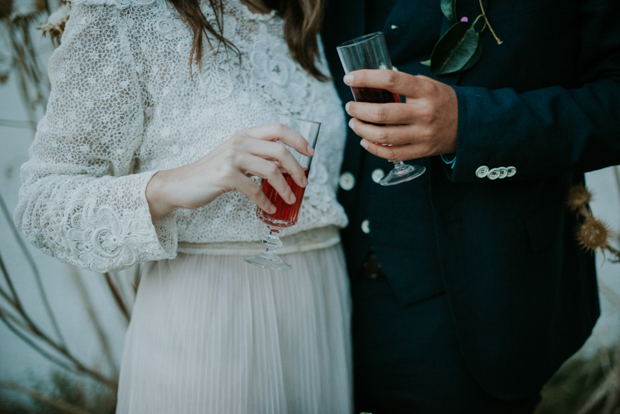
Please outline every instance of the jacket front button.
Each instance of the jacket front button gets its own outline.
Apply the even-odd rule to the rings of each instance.
[[[363,233],[368,234],[370,233],[370,226],[368,218],[361,223],[361,228]]]
[[[346,191],[349,191],[354,188],[355,184],[355,178],[353,174],[349,172],[345,172],[340,175],[339,180],[339,184],[342,189]]]
[[[478,178],[484,178],[488,175],[489,171],[489,167],[484,165],[479,167],[478,168],[475,173]]]
[[[399,28],[399,26],[393,24],[389,27],[393,30],[395,30]]]
[[[376,183],[379,183],[384,176],[385,176],[385,172],[382,169],[378,168],[374,170],[371,175],[372,180]]]

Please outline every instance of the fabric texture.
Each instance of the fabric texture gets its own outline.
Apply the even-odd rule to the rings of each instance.
[[[294,270],[287,272],[273,271],[249,265],[239,256],[224,256],[181,254],[175,259],[150,262],[145,265],[126,341],[120,377],[117,413],[148,414],[287,414],[352,413],[349,288],[342,249],[339,244],[329,248],[281,256]]]
[[[237,131],[268,124],[274,112],[321,121],[322,126],[298,224],[284,232],[290,234],[330,225],[344,226],[348,221],[335,195],[345,136],[345,127],[340,101],[331,83],[317,81],[292,59],[283,36],[283,20],[274,14],[264,15],[253,14],[238,0],[226,1],[223,20],[224,34],[241,52],[238,56],[211,39],[200,69],[196,63],[189,64],[192,34],[176,11],[164,0],[137,1],[86,0],[75,2],[59,48],[53,54],[49,63],[52,90],[46,115],[39,124],[28,162],[22,168],[22,187],[14,219],[28,240],[47,253],[84,268],[97,271],[119,270],[140,262],[174,257],[178,241],[200,243],[261,240],[266,227],[255,216],[256,205],[239,192],[226,193],[205,207],[195,210],[178,210],[153,224],[145,195],[146,186],[155,171],[178,167],[195,161],[214,149]],[[215,20],[215,14],[205,5],[202,10],[212,24]],[[324,60],[318,63],[321,70],[329,74]]]

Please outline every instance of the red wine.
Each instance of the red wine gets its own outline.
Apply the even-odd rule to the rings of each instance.
[[[284,177],[296,198],[296,201],[292,204],[286,203],[266,179],[262,181],[262,191],[277,208],[276,212],[272,214],[265,213],[259,206],[257,209],[257,217],[269,226],[284,228],[292,226],[297,223],[300,208],[305,190],[305,188],[297,185],[293,180],[289,173],[282,171]],[[305,169],[305,174],[307,178],[309,174],[309,169]]]
[[[400,96],[386,90],[373,88],[359,88],[351,87],[354,97],[356,102],[383,103],[401,103]]]

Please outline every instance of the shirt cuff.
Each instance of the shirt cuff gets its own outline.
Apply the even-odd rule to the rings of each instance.
[[[456,153],[452,154],[441,154],[440,156],[444,163],[451,166],[451,169],[454,169],[455,165],[456,157]]]

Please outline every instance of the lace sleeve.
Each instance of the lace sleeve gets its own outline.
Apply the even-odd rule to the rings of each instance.
[[[171,214],[153,225],[144,191],[155,171],[132,174],[137,161],[134,155],[141,144],[145,126],[145,119],[140,88],[121,10],[112,6],[76,5],[73,9],[60,46],[50,59],[49,68],[52,90],[46,114],[39,124],[35,139],[30,149],[30,160],[22,166],[22,184],[14,219],[27,239],[45,252],[81,267],[100,272],[125,268],[142,261],[172,258],[176,255],[176,226]]]

